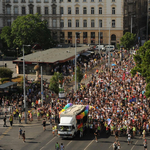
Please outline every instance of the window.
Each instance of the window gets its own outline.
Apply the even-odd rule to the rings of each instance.
[[[68,21],[68,27],[71,27],[72,25],[70,18]]]
[[[25,3],[25,0],[20,1],[23,3]]]
[[[102,14],[102,7],[99,7],[99,14]]]
[[[11,20],[9,18],[7,21],[7,26],[11,26]]]
[[[10,0],[6,0],[6,3],[10,3]]]
[[[94,2],[94,0],[91,0],[91,2]]]
[[[95,27],[95,21],[93,20],[91,20],[91,27]]]
[[[79,27],[79,20],[76,20],[76,27]]]
[[[52,10],[52,14],[56,14],[56,7],[53,7]]]
[[[45,7],[45,13],[47,16],[48,12],[48,7]]]
[[[25,7],[22,7],[22,14],[25,15],[26,13]]]
[[[60,14],[63,14],[63,7],[60,7]]]
[[[87,32],[83,32],[83,38],[87,38]]]
[[[87,27],[87,20],[83,20],[83,27]]]
[[[68,14],[71,14],[71,7],[68,7]]]
[[[91,7],[91,14],[94,14],[94,7]]]
[[[102,2],[102,0],[99,0],[99,2]]]
[[[64,38],[65,36],[64,32],[60,32],[60,43],[64,43]]]
[[[68,2],[71,2],[71,0],[68,0]]]
[[[33,3],[33,0],[29,0],[29,3]]]
[[[115,28],[115,20],[112,20],[112,28]]]
[[[74,13],[79,14],[79,7],[76,7],[76,12]]]
[[[95,38],[95,32],[91,32],[91,38]]]
[[[102,20],[99,20],[99,27],[102,27]]]
[[[64,26],[64,20],[62,18],[60,21],[60,27],[63,28]]]
[[[6,14],[11,14],[11,8],[10,7],[6,7]]]
[[[83,14],[87,14],[87,8],[85,6],[83,9]]]
[[[68,38],[72,38],[72,32],[68,32]]]
[[[41,7],[37,7],[37,13],[40,14],[41,14]]]
[[[115,14],[115,7],[112,7],[112,14]]]
[[[86,2],[86,0],[83,0],[83,2]]]
[[[115,2],[115,0],[112,0],[112,2]]]
[[[33,14],[33,7],[30,7],[29,10],[29,14]]]
[[[75,0],[75,2],[79,2],[79,0]]]
[[[57,23],[56,25],[56,19],[53,19],[52,22],[52,26],[55,27],[56,27]]]
[[[18,7],[14,7],[14,14],[18,14]]]
[[[48,3],[48,0],[44,0],[45,3]]]
[[[42,0],[37,0],[37,3],[40,3],[41,1]]]
[[[60,0],[60,3],[64,1],[62,0]]]
[[[14,3],[18,3],[18,0],[14,0]]]

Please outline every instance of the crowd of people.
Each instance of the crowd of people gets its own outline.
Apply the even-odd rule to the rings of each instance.
[[[101,131],[104,130],[108,133],[115,135],[116,140],[115,144],[119,145],[120,148],[120,144],[118,141],[118,137],[130,134],[132,138],[137,135],[142,136],[145,140],[145,135],[149,134],[150,128],[150,120],[149,116],[150,112],[150,101],[146,98],[145,94],[146,82],[144,78],[138,73],[133,77],[130,72],[135,65],[132,55],[129,56],[125,54],[126,57],[121,61],[114,56],[120,56],[116,53],[112,54],[112,58],[111,66],[108,66],[108,63],[103,62],[107,62],[108,56],[102,54],[100,59],[93,58],[92,64],[99,63],[100,64],[96,72],[91,75],[91,79],[85,86],[81,86],[81,88],[75,92],[74,90],[68,93],[66,99],[60,99],[53,96],[51,92],[45,86],[44,97],[45,102],[43,107],[41,107],[40,94],[40,90],[33,84],[31,89],[27,92],[28,100],[32,108],[36,109],[37,118],[44,117],[51,120],[51,122],[55,124],[59,123],[59,113],[64,106],[68,103],[78,104],[85,105],[89,105],[88,122],[84,127],[92,130],[96,130],[97,134],[101,134]],[[15,115],[19,116],[20,109],[19,104],[20,99],[23,103],[23,95],[17,96],[12,99],[12,103],[16,97],[17,100],[16,105],[14,103],[14,118]],[[32,121],[34,113],[31,110],[28,114],[28,118]],[[24,114],[20,114],[20,117],[24,118]],[[88,67],[84,63],[83,66]]]

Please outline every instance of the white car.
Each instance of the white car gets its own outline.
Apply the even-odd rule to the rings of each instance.
[[[99,50],[105,51],[105,46],[103,45],[97,45],[96,48],[97,50],[101,49]]]
[[[110,51],[114,51],[115,50],[115,46],[113,45],[107,45],[106,47],[105,45],[106,52]]]

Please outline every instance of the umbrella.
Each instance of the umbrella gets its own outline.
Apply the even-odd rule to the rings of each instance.
[[[112,64],[112,66],[116,66],[116,64]]]

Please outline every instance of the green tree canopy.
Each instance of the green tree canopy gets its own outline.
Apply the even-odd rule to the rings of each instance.
[[[63,78],[64,80],[63,74],[58,72],[55,72],[51,79],[50,78],[50,82],[49,86],[50,90],[51,90],[57,94],[59,93],[59,84],[62,84],[63,82]]]
[[[131,32],[126,32],[123,36],[122,38],[121,36],[120,42],[121,40],[121,45],[123,45],[125,49],[130,49],[134,44],[136,38],[136,34],[130,33]]]
[[[34,15],[30,14],[28,15],[22,16],[18,16],[16,20],[14,20],[11,26],[11,28],[9,27],[4,27],[2,30],[1,39],[4,39],[7,44],[8,47],[10,47],[12,42],[14,48],[19,47],[21,48],[23,44],[29,45],[33,45],[36,43],[38,43],[42,48],[46,49],[52,47],[53,40],[51,39],[51,35],[50,31],[47,26],[47,21],[45,20],[42,21],[40,17],[40,15],[36,14]]]
[[[8,68],[0,68],[0,78],[7,78],[11,79],[12,77],[13,71],[12,71]]]
[[[150,41],[146,41],[148,42],[144,43],[144,45],[140,47],[136,54],[135,56],[134,54],[134,60],[136,64],[136,65],[131,71],[131,72],[133,76],[138,72],[144,77],[145,77],[147,85],[146,88],[146,96],[149,97],[150,97]]]

